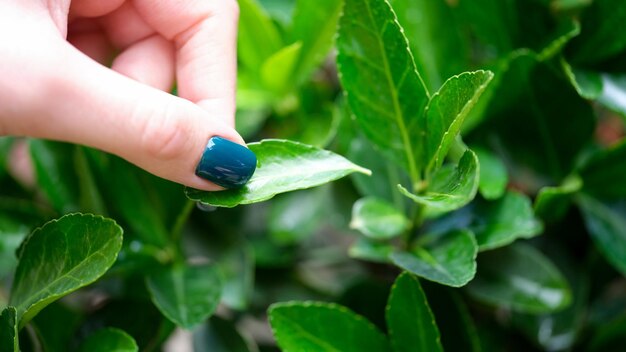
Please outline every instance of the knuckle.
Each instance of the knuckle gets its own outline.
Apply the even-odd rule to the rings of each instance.
[[[184,155],[189,141],[189,129],[180,115],[175,113],[175,108],[170,105],[157,117],[140,117],[139,129],[141,148],[150,157],[160,160],[170,160],[178,158]]]
[[[216,12],[222,12],[231,16],[235,18],[239,18],[240,8],[237,0],[217,0],[219,1],[215,1],[215,6],[217,7]]]

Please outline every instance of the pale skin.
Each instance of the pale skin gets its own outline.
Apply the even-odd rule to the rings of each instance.
[[[244,145],[243,139],[234,129],[236,72],[236,46],[238,11],[236,0],[0,0],[0,135],[24,136],[70,142],[100,149],[117,155],[156,175],[187,186],[210,191],[222,188],[196,176],[194,171],[209,138],[219,136]],[[179,97],[168,94],[175,81]]]

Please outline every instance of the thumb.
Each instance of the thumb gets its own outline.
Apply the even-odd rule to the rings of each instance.
[[[21,134],[41,138],[66,141],[89,146],[115,154],[156,175],[184,185],[204,190],[215,190],[240,187],[248,181],[256,167],[256,158],[250,150],[244,147],[245,143],[239,134],[210,112],[190,102],[135,81],[96,63],[69,45],[64,45],[57,63],[53,57],[54,69],[46,71],[42,84],[46,87],[38,104],[39,108],[22,122]]]

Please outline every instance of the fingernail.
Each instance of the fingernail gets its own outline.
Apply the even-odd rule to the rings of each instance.
[[[240,188],[246,184],[255,172],[257,161],[255,154],[247,148],[243,146],[220,137],[215,136],[210,139],[199,163],[196,169],[196,175],[211,182],[228,189]]]

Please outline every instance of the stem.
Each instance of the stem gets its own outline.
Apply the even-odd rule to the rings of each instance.
[[[173,242],[179,242],[182,235],[182,231],[194,207],[195,203],[189,199],[177,217],[175,223],[172,228],[171,233],[171,238]]]

